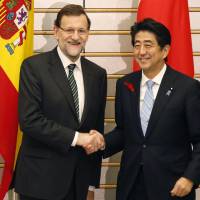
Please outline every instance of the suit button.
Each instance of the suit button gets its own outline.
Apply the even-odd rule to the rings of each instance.
[[[147,147],[146,144],[143,144],[142,147],[145,148]]]

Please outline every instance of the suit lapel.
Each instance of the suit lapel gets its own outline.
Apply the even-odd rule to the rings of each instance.
[[[139,136],[144,137],[144,136],[141,125],[140,112],[140,88],[142,73],[142,72],[141,70],[139,74],[138,72],[138,76],[136,78],[136,96],[137,100],[136,107],[137,116],[137,120],[136,120],[139,132],[140,133]]]
[[[82,116],[80,126],[84,123],[85,120],[88,112],[90,102],[90,98],[92,98],[92,93],[93,81],[95,81],[95,80],[91,73],[89,69],[88,63],[86,63],[86,59],[85,61],[84,57],[81,57],[81,64],[83,76],[84,85],[85,99],[84,107]]]
[[[130,84],[131,82],[134,86],[134,92],[129,92],[130,96],[130,105],[131,109],[130,109],[133,114],[134,115],[136,116],[136,120],[137,121],[133,122],[137,124],[138,132],[140,133],[139,136],[143,136],[142,127],[141,129],[140,112],[140,91],[141,75],[142,75],[141,71],[133,74],[135,75],[130,79]],[[135,119],[134,116],[133,118]]]
[[[67,77],[62,63],[58,55],[56,47],[52,52],[49,65],[50,63],[49,71],[52,77],[53,78],[65,97],[69,104],[71,109],[74,114],[75,117],[77,117],[74,104],[73,98],[69,84],[67,80]]]
[[[164,111],[164,110],[172,96],[174,91],[173,84],[174,81],[176,76],[171,68],[167,67],[167,69],[164,75],[156,98],[154,104],[150,118],[146,133],[146,137],[147,137],[154,131],[152,131],[154,127],[158,121],[161,117],[161,116]]]

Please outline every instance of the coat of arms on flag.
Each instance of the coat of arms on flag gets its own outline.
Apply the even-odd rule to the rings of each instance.
[[[5,48],[6,48],[8,52],[12,55],[14,53],[14,49],[18,46],[19,46],[23,44],[23,40],[26,39],[27,28],[26,26],[28,19],[28,12],[31,8],[31,0],[19,1],[21,0],[7,0],[0,4],[0,36],[4,39],[8,40],[9,39],[20,30],[18,38],[14,40],[10,43],[6,44]],[[23,30],[19,29],[23,28]]]

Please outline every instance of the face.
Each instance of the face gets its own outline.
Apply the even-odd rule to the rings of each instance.
[[[155,36],[153,33],[146,31],[141,31],[137,33],[135,37],[134,47],[133,49],[134,57],[145,74],[150,74],[153,76],[157,75],[160,71],[164,65],[165,61],[164,60],[167,56],[169,52],[169,45],[166,45],[162,50],[160,46],[159,46]]]
[[[55,26],[54,29],[54,33],[56,38],[58,42],[58,44],[62,52],[73,62],[77,60],[82,50],[85,46],[89,33],[87,20],[85,15],[82,15],[78,16],[63,16],[61,19],[60,27]]]

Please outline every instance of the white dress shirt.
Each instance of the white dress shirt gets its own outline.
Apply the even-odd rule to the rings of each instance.
[[[57,50],[58,54],[64,67],[66,74],[68,78],[69,71],[68,66],[71,64],[76,64],[76,66],[73,72],[74,76],[77,86],[78,91],[79,109],[79,121],[81,121],[82,116],[84,107],[85,99],[84,83],[83,78],[82,69],[80,60],[80,56],[76,61],[77,62],[72,62],[69,58],[65,56],[63,52],[61,50],[59,46],[58,45]],[[76,131],[75,136],[71,145],[71,146],[75,146],[77,141],[79,132]]]
[[[160,86],[162,79],[166,71],[167,66],[166,65],[165,63],[164,66],[160,72],[152,79],[151,79],[154,83],[153,87],[152,88],[154,100],[155,100]],[[141,109],[144,99],[145,93],[147,89],[146,81],[147,82],[149,80],[142,71],[142,77],[140,87],[140,109]]]

